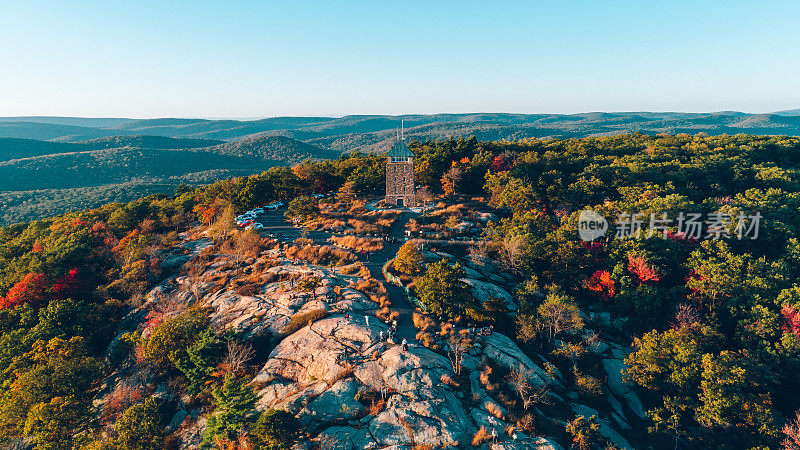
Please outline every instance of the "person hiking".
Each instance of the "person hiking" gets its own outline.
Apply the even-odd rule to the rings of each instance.
[[[379,340],[382,342],[384,339],[384,332],[381,330],[379,334]]]
[[[402,342],[402,350],[405,352],[409,351],[408,350],[408,343],[406,339],[404,338]]]

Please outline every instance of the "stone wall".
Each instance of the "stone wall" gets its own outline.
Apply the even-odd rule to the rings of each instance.
[[[403,199],[403,206],[411,207],[416,206],[417,202],[415,189],[414,168],[413,158],[406,162],[392,162],[387,159],[386,174],[386,202],[395,206],[398,199]]]

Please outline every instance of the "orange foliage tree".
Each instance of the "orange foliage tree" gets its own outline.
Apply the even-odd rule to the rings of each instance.
[[[603,298],[607,300],[612,298],[616,293],[616,282],[611,277],[610,272],[603,270],[599,270],[594,272],[593,276],[585,282],[585,287],[592,291],[597,292],[603,296]]]
[[[628,271],[636,277],[640,283],[655,282],[660,281],[661,276],[656,269],[649,265],[643,257],[634,255],[628,255],[628,263],[627,267]]]

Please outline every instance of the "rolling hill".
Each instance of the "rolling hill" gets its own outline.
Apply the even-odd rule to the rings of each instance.
[[[224,178],[258,173],[273,166],[296,163],[308,159],[320,159],[338,157],[338,153],[283,136],[258,136],[231,142],[214,140],[132,135],[99,138],[72,143],[10,138],[0,138],[0,224],[34,219],[78,208],[95,206],[111,201],[124,201],[155,193],[171,194],[179,184],[205,184]]]
[[[271,166],[296,163],[305,159],[334,158],[347,151],[382,151],[391,146],[402,121],[408,139],[431,140],[473,135],[480,140],[495,140],[533,138],[575,138],[639,132],[648,134],[677,133],[800,135],[800,110],[787,110],[769,114],[753,114],[731,111],[709,113],[643,112],[560,114],[522,114],[488,113],[418,115],[355,115],[340,117],[278,117],[255,120],[220,120],[181,118],[133,119],[122,118],[16,117],[0,118],[0,222],[22,221],[104,201],[125,200],[152,193],[170,193],[179,183],[202,184],[226,177],[257,173]]]

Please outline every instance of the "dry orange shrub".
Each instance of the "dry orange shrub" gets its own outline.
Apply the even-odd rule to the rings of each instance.
[[[338,266],[347,264],[352,262],[357,259],[351,252],[341,249],[326,245],[321,246],[311,245],[306,245],[301,247],[296,245],[292,245],[283,250],[286,257],[293,260],[303,260],[316,265],[334,265]]]
[[[113,421],[130,406],[140,401],[144,396],[143,388],[139,386],[132,386],[127,384],[123,384],[116,387],[109,397],[105,405],[103,413],[103,421]]]
[[[479,447],[483,444],[487,442],[491,441],[491,436],[484,426],[481,426],[475,434],[472,439],[471,444],[475,447]]]
[[[342,236],[340,237],[334,236],[330,238],[333,243],[341,247],[358,252],[377,252],[382,250],[384,246],[382,240],[372,239],[368,239],[352,236]]]
[[[381,398],[379,399],[369,405],[369,414],[375,416],[379,414],[384,408],[386,404],[386,400]]]
[[[427,332],[436,327],[436,321],[432,317],[418,312],[414,312],[412,316],[412,320],[415,327],[423,332]]]
[[[293,333],[314,322],[314,321],[323,317],[328,313],[323,309],[317,309],[293,316],[289,323],[287,323],[283,330],[283,333],[288,335]]]

